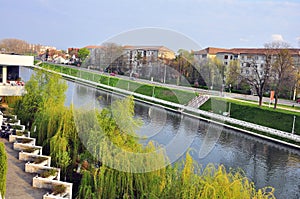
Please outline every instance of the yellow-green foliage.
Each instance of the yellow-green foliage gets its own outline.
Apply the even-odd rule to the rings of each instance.
[[[144,147],[137,142],[132,129],[128,128],[120,128],[126,123],[136,124],[136,121],[127,120],[119,126],[113,114],[113,110],[105,109],[96,115],[101,128],[91,130],[87,139],[87,148],[103,165],[99,168],[90,168],[90,170],[85,170],[83,176],[78,195],[81,198],[180,198],[184,199],[197,198],[202,198],[206,199],[211,198],[233,199],[248,198],[274,198],[274,188],[256,190],[254,184],[247,179],[241,170],[227,172],[223,165],[216,166],[212,164],[207,165],[203,170],[193,159],[188,152],[186,155],[186,161],[172,165],[168,165],[168,160],[163,150],[152,142]],[[129,117],[133,117],[133,112],[129,112],[125,117],[121,107],[119,105],[119,111],[118,115],[124,117],[117,117],[117,119],[123,119]],[[130,98],[119,102],[129,109],[134,108],[131,106],[127,106],[126,103],[131,103]]]
[[[179,165],[165,167],[154,171],[143,173],[138,173],[124,172],[103,166],[101,168],[90,171],[85,171],[82,180],[79,192],[79,198],[85,194],[89,193],[89,198],[178,198],[193,199],[191,198],[211,199],[218,198],[227,199],[256,198],[254,199],[274,198],[274,189],[269,187],[267,188],[256,190],[255,185],[245,177],[242,171],[235,171],[227,172],[223,165],[217,166],[210,164],[203,170],[199,169],[189,154],[187,152],[185,164],[183,168]]]
[[[0,197],[3,198],[4,198],[6,191],[6,181],[7,165],[7,155],[6,153],[4,144],[1,141],[0,144]]]

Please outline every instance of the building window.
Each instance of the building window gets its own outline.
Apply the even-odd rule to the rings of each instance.
[[[230,60],[234,59],[233,58],[232,54],[230,57]]]
[[[243,61],[245,57],[243,56],[241,56],[241,58]]]
[[[228,59],[228,55],[224,55],[224,59]]]
[[[260,58],[257,56],[255,56],[255,60],[258,60]]]
[[[206,58],[207,56],[207,54],[202,54],[202,58]]]
[[[228,65],[228,62],[224,62],[225,65]]]

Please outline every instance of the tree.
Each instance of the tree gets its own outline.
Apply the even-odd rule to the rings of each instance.
[[[262,104],[263,95],[265,90],[265,87],[268,85],[270,77],[271,69],[271,55],[269,50],[265,49],[263,53],[264,60],[264,64],[262,64],[258,63],[256,59],[254,57],[250,57],[250,61],[246,61],[242,62],[243,67],[241,71],[241,77],[242,79],[247,81],[247,82],[250,86],[256,93],[259,99],[259,106],[263,105]]]
[[[293,59],[288,49],[289,45],[287,43],[283,42],[271,42],[273,43],[269,43],[265,44],[265,48],[269,50],[271,54],[271,60],[272,64],[271,73],[271,81],[272,85],[271,85],[275,92],[274,98],[275,97],[274,109],[276,109],[278,101],[279,95],[285,91],[283,90],[290,90],[290,88],[294,88],[295,85],[297,80],[297,70],[294,66],[293,63]]]
[[[5,197],[6,189],[6,181],[7,165],[7,155],[6,153],[4,144],[1,141],[0,144],[0,198],[4,198]]]
[[[81,48],[80,50],[79,48],[78,54],[78,58],[79,58],[81,62],[85,62],[83,61],[90,55],[90,51],[86,48]]]
[[[238,84],[240,73],[241,73],[240,62],[236,60],[234,60],[230,62],[226,72],[226,84],[229,85],[236,86]]]
[[[0,49],[5,52],[12,53],[21,54],[30,53],[31,51],[30,44],[25,41],[17,39],[11,38],[6,39],[0,40]]]

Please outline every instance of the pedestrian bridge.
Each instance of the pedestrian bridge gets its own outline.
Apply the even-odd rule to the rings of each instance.
[[[18,80],[20,80],[19,71],[19,67],[22,66],[32,66],[34,63],[34,57],[32,56],[17,55],[5,54],[0,54],[0,97],[9,96],[21,96],[26,93],[25,92],[25,88],[23,83]]]

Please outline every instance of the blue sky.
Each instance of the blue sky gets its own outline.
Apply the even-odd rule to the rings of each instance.
[[[179,33],[185,37],[189,38],[198,44],[199,48],[204,48],[210,46],[231,48],[236,47],[263,47],[264,43],[274,40],[284,40],[294,47],[300,47],[300,1],[292,0],[268,0],[264,1],[252,0],[154,0],[147,1],[135,0],[110,0],[106,1],[98,0],[25,0],[0,0],[0,9],[1,23],[0,39],[7,38],[17,38],[33,43],[55,46],[60,49],[65,49],[69,47],[83,47],[87,45],[100,44],[108,39],[130,30],[152,27],[160,28]],[[137,38],[134,44],[139,43],[143,45],[148,43]],[[182,45],[183,48],[196,48],[195,45],[187,46]],[[177,39],[173,39],[173,43],[178,43]],[[127,43],[132,44],[133,40]],[[158,46],[159,43],[152,43]]]

